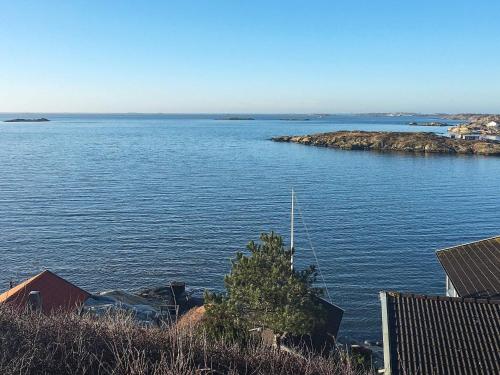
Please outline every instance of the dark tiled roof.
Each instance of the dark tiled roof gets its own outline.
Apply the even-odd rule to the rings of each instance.
[[[326,317],[325,322],[326,325],[323,333],[326,333],[334,337],[338,337],[337,336],[343,316],[344,310],[330,302],[320,297],[316,297],[317,302],[323,307],[326,313]]]
[[[500,298],[500,236],[492,238],[437,251],[437,257],[460,297],[472,297],[481,298],[485,297]]]
[[[500,374],[500,301],[494,300],[423,296],[390,292],[381,292],[384,339],[384,359],[386,371],[389,367],[392,375],[416,374]]]

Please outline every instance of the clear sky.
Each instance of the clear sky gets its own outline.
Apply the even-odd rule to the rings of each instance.
[[[386,1],[382,0],[350,1],[265,1],[213,0],[199,1],[53,0],[0,0],[0,112],[202,112],[277,113],[406,111],[425,112],[500,112],[500,0],[444,0]]]

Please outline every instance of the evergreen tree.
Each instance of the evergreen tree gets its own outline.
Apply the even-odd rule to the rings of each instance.
[[[316,296],[322,295],[322,290],[313,286],[317,275],[313,265],[301,271],[291,270],[291,252],[285,248],[281,237],[272,232],[260,235],[260,243],[251,242],[247,245],[248,255],[238,252],[232,263],[232,270],[224,279],[226,291],[224,294],[206,294],[207,316],[206,325],[212,333],[222,334],[236,338],[246,334],[250,329],[259,327],[268,328],[279,334],[289,333],[295,335],[309,334],[324,323],[324,311],[317,301]]]

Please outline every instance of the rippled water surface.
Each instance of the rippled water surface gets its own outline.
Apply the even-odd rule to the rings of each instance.
[[[46,268],[91,291],[113,288],[135,289],[176,279],[195,287],[222,288],[222,276],[229,270],[229,259],[263,231],[275,230],[289,239],[290,190],[294,187],[330,292],[335,302],[346,310],[341,333],[360,339],[380,337],[378,292],[383,289],[440,294],[444,293],[444,275],[434,255],[435,249],[498,234],[500,230],[500,158],[470,156],[389,154],[361,151],[344,151],[270,142],[269,138],[276,135],[301,134],[346,129],[422,131],[445,131],[445,128],[421,128],[404,125],[416,118],[396,117],[332,116],[310,121],[281,121],[276,117],[259,117],[254,121],[225,121],[216,116],[73,115],[48,115],[53,121],[46,123],[0,123],[0,290],[6,289],[10,279],[20,280]],[[314,262],[300,218],[296,223],[297,263],[302,266]],[[3,114],[0,120],[20,116]]]

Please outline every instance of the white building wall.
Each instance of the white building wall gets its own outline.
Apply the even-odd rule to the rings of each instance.
[[[451,297],[459,297],[459,296],[456,291],[455,288],[447,276],[446,279],[446,296]]]

